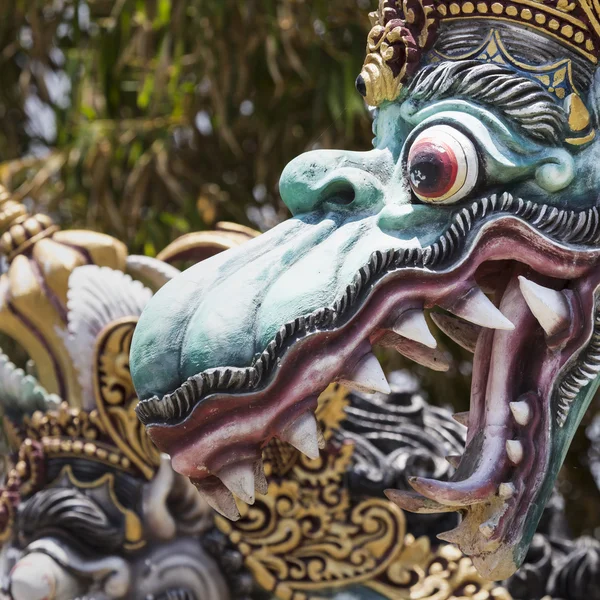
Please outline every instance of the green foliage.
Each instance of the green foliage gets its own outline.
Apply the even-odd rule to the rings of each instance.
[[[365,1],[331,0],[252,0],[245,2],[226,0],[19,0],[0,6],[0,180],[18,195],[51,212],[66,227],[97,228],[125,240],[133,251],[157,252],[181,232],[213,226],[216,220],[227,219],[265,228],[288,216],[276,193],[279,174],[290,159],[311,147],[368,147],[371,137],[369,116],[352,83],[361,66],[368,23]],[[28,114],[40,114],[40,106],[49,113],[41,121],[56,121],[56,134],[45,137],[33,130]]]

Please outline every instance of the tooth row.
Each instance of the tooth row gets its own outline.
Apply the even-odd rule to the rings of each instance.
[[[373,353],[369,352],[361,358],[353,369],[351,373],[342,376],[337,380],[347,387],[356,391],[370,393],[377,392],[389,394],[391,391],[385,375],[377,359]]]
[[[557,424],[561,427],[565,426],[572,404],[581,390],[597,377],[600,373],[600,311],[597,306],[594,321],[594,329],[591,340],[588,345],[581,353],[578,358],[576,365],[569,370],[563,377],[557,388],[556,396],[557,412]]]
[[[391,329],[397,334],[408,339],[418,342],[429,348],[434,349],[437,347],[437,342],[429,329],[422,309],[410,309],[400,314]]]
[[[241,517],[235,501],[236,497],[248,504],[253,505],[256,498],[256,492],[265,495],[268,490],[268,484],[264,472],[263,460],[259,459],[254,461],[248,460],[238,462],[225,466],[212,475],[200,482],[195,483],[197,489],[211,507],[225,517],[235,522]],[[319,433],[317,421],[312,412],[307,411],[286,427],[279,435],[280,439],[289,443],[298,450],[312,459],[317,459],[319,455]]]
[[[463,346],[473,351],[481,327],[496,329],[510,330],[514,329],[514,325],[504,316],[478,287],[473,283],[472,287],[459,298],[445,299],[439,302],[440,306],[462,319],[461,322],[453,316],[445,315],[432,315],[434,321],[452,338]],[[414,341],[430,350],[425,353],[425,348],[411,348],[401,343],[395,342],[386,335],[378,342],[383,346],[392,347],[408,358],[420,364],[436,368],[436,360],[439,359],[439,370],[446,366],[442,354],[436,351],[437,343],[428,326],[422,308],[412,308],[400,313],[391,327],[394,334],[406,339]]]
[[[342,296],[329,308],[323,308],[283,326],[262,353],[256,356],[253,365],[247,369],[227,368],[212,369],[195,376],[186,382],[176,391],[161,398],[155,397],[140,401],[136,410],[141,421],[146,424],[158,420],[168,421],[181,419],[188,415],[201,397],[216,391],[231,391],[256,388],[275,364],[285,342],[291,337],[334,326],[357,301],[361,293],[374,282],[375,278],[389,270],[409,266],[433,267],[452,256],[476,223],[492,212],[509,212],[526,220],[545,233],[560,237],[561,241],[591,244],[600,243],[600,216],[596,207],[580,212],[568,211],[515,198],[508,193],[479,200],[455,213],[451,225],[438,241],[425,249],[417,248],[399,250],[377,251],[372,254],[368,264],[361,268]],[[567,411],[569,403],[566,396],[561,402],[562,413]]]
[[[562,210],[548,205],[513,198],[511,194],[505,192],[499,197],[495,195],[480,199],[467,208],[463,208],[454,215],[452,224],[440,239],[427,248],[406,250],[398,254],[395,264],[396,267],[413,266],[433,267],[443,262],[453,255],[476,223],[492,212],[509,213],[524,219],[545,233],[557,237],[566,242],[594,245],[600,241],[600,215],[596,207],[581,211]]]

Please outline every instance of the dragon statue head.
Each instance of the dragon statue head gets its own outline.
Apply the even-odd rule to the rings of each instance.
[[[131,369],[140,400],[137,412],[157,447],[170,454],[175,470],[189,477],[213,507],[234,520],[240,516],[233,496],[252,504],[256,489],[265,491],[260,450],[273,438],[283,439],[313,458],[319,454],[319,432],[313,415],[319,394],[334,380],[361,391],[390,391],[372,348],[385,346],[436,370],[449,368],[425,320],[426,311],[447,335],[474,352],[471,410],[459,417],[469,426],[466,449],[450,482],[416,477],[411,480],[414,492],[388,490],[388,497],[407,510],[426,513],[459,511],[463,518],[458,528],[440,537],[458,544],[485,577],[506,578],[521,565],[574,434],[600,382],[600,212],[600,139],[596,131],[600,124],[600,4],[594,0],[381,0],[368,40],[366,61],[356,88],[375,109],[374,148],[366,153],[314,150],[292,161],[281,176],[280,192],[293,217],[267,233],[189,269],[161,288],[144,310],[132,342]]]

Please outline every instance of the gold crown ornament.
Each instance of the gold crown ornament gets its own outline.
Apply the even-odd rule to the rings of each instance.
[[[367,55],[363,69],[357,80],[357,88],[368,104],[375,107],[398,98],[418,66],[441,61],[473,60],[504,65],[537,82],[565,106],[569,127],[565,142],[572,145],[583,145],[595,137],[591,116],[584,99],[600,58],[600,1],[591,0],[380,0],[378,11],[369,14],[373,27],[368,37]],[[533,36],[523,44],[523,34]]]

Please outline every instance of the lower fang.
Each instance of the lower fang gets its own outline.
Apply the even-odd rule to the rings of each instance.
[[[233,495],[221,481],[216,477],[212,476],[199,482],[193,482],[198,491],[207,503],[207,504],[224,517],[232,521],[236,521],[240,519],[240,514],[237,508]]]
[[[457,507],[463,507],[484,502],[496,493],[496,488],[490,483],[484,483],[478,480],[474,477],[461,481],[440,481],[426,478],[416,477],[411,477],[408,481],[414,490],[426,497],[445,505]]]
[[[470,352],[475,352],[477,340],[481,331],[481,327],[467,322],[454,316],[440,313],[431,313],[431,317],[434,322],[447,336],[464,349]]]
[[[410,360],[433,370],[443,372],[449,370],[451,365],[448,359],[448,353],[435,349],[428,348],[422,344],[408,339],[398,335],[391,331],[386,331],[375,343],[379,346],[386,348],[391,348]]]
[[[433,514],[451,512],[455,512],[457,508],[441,504],[414,492],[390,489],[385,491],[385,494],[389,500],[404,510],[414,513],[421,514]]]
[[[264,466],[262,460],[258,460],[254,466],[254,470],[255,488],[256,492],[262,495],[266,495],[268,491],[268,483],[264,471]]]
[[[326,445],[326,441],[324,435],[323,430],[319,424],[318,426],[317,432],[318,448],[321,450],[325,449]]]
[[[468,428],[470,412],[466,411],[467,412],[462,412],[453,414],[452,417],[455,421],[462,425],[463,425]]]
[[[523,458],[523,447],[520,441],[516,440],[508,440],[506,443],[506,449],[509,459],[514,466],[520,464]]]
[[[487,539],[491,538],[494,533],[495,529],[495,528],[492,524],[488,522],[489,523],[483,523],[479,528],[480,533]]]
[[[462,459],[462,455],[449,455],[445,457],[447,462],[454,468],[457,469]]]
[[[449,543],[458,545],[463,538],[464,534],[464,529],[461,523],[457,528],[452,530],[438,534],[436,537],[440,540]]]

